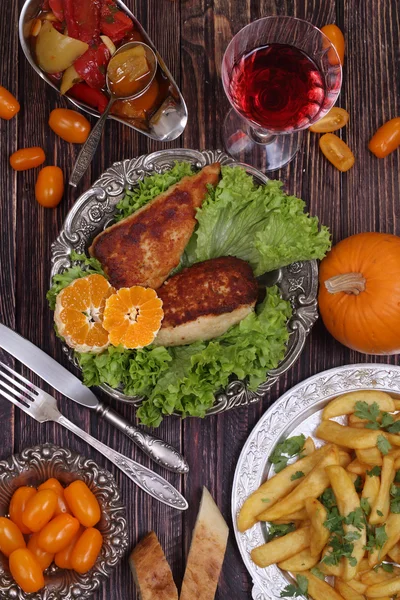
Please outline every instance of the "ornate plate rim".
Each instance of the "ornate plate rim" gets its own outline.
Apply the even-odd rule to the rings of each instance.
[[[244,444],[237,463],[232,486],[231,509],[234,533],[241,557],[254,583],[252,595],[254,600],[274,600],[280,597],[280,592],[288,581],[276,565],[261,569],[254,564],[250,557],[251,549],[262,543],[263,537],[262,529],[259,523],[245,533],[240,533],[237,528],[237,514],[246,497],[260,485],[267,462],[266,458],[279,440],[296,420],[317,401],[328,400],[342,393],[364,389],[376,389],[400,394],[400,366],[376,363],[362,363],[332,368],[314,375],[299,383],[284,393],[264,414],[255,426]],[[249,477],[249,459],[253,453],[252,463],[256,465]]]
[[[51,246],[51,278],[69,264],[69,254],[73,244],[70,236],[75,236],[79,242],[79,234],[70,230],[74,219],[93,198],[104,205],[104,212],[113,213],[107,205],[109,198],[116,200],[126,187],[133,185],[145,175],[154,172],[162,172],[175,160],[185,160],[200,168],[217,160],[224,165],[240,165],[259,182],[265,183],[269,180],[265,175],[253,167],[236,161],[221,150],[206,150],[200,151],[183,148],[177,148],[158,151],[114,163],[93,183],[91,187],[80,195],[68,213],[57,237]],[[294,263],[280,270],[278,284],[288,280],[288,294],[292,301],[296,300],[294,313],[288,325],[290,336],[287,352],[278,367],[266,373],[266,381],[255,391],[249,390],[245,382],[240,380],[232,380],[225,389],[215,393],[215,404],[207,411],[207,415],[217,414],[237,406],[247,405],[261,400],[266,393],[287,370],[293,366],[302,351],[307,336],[318,316],[317,307],[318,268],[316,260]],[[100,385],[101,389],[114,398],[139,407],[142,397],[129,397],[107,385]],[[68,348],[63,344],[64,351],[72,362],[77,366]],[[301,274],[307,275],[310,280],[308,288],[303,289],[303,280],[308,278]],[[84,242],[90,235],[85,233]]]

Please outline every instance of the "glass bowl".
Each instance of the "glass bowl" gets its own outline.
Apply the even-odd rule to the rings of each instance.
[[[112,474],[99,466],[93,461],[64,448],[49,443],[25,449],[20,453],[0,462],[0,516],[7,516],[11,497],[18,487],[27,485],[36,487],[52,476],[57,479],[65,486],[77,479],[83,480],[95,495],[101,507],[102,515],[97,527],[103,536],[104,542],[101,552],[94,567],[86,574],[82,575],[70,570],[61,570],[53,564],[45,572],[45,587],[37,593],[27,594],[13,581],[8,568],[8,559],[0,554],[0,600],[62,600],[85,599],[91,597],[123,556],[128,546],[127,524],[125,510],[121,500],[121,494]]]

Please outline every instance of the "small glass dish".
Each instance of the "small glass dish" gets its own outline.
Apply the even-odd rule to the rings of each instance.
[[[0,600],[72,600],[78,598],[82,600],[91,597],[115,566],[120,561],[128,547],[127,523],[125,509],[121,501],[121,494],[111,473],[100,467],[93,461],[64,448],[48,443],[25,449],[20,453],[0,462],[0,516],[7,516],[11,497],[18,487],[26,485],[36,487],[52,476],[57,479],[65,486],[77,479],[84,480],[98,500],[102,511],[101,519],[97,526],[104,538],[103,547],[95,565],[87,574],[81,575],[73,571],[60,569],[53,564],[45,572],[45,587],[37,593],[27,595],[13,580],[8,569],[8,559],[0,553]]]

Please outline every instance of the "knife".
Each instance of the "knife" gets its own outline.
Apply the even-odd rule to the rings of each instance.
[[[136,444],[153,460],[165,468],[178,473],[186,473],[190,470],[188,464],[183,456],[173,447],[166,442],[147,433],[130,423],[110,407],[100,401],[90,389],[83,385],[79,379],[42,350],[12,330],[0,323],[0,347],[17,359],[63,395],[82,405],[95,411],[99,415],[125,434]]]

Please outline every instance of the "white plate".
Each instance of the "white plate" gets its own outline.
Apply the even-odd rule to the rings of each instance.
[[[272,468],[267,459],[278,442],[290,436],[302,434],[314,437],[317,447],[323,443],[314,436],[315,429],[320,422],[321,412],[325,405],[333,398],[341,394],[362,389],[385,391],[395,395],[400,395],[400,367],[380,364],[358,364],[335,368],[310,377],[281,396],[266,412],[255,427],[246,442],[239,458],[234,477],[232,493],[232,517],[235,534],[240,553],[254,584],[252,594],[253,600],[271,600],[280,598],[280,593],[291,579],[274,564],[266,568],[258,568],[251,559],[250,553],[256,547],[261,545],[267,541],[265,524],[258,523],[244,533],[240,533],[237,528],[237,515],[246,498],[271,476]]]

